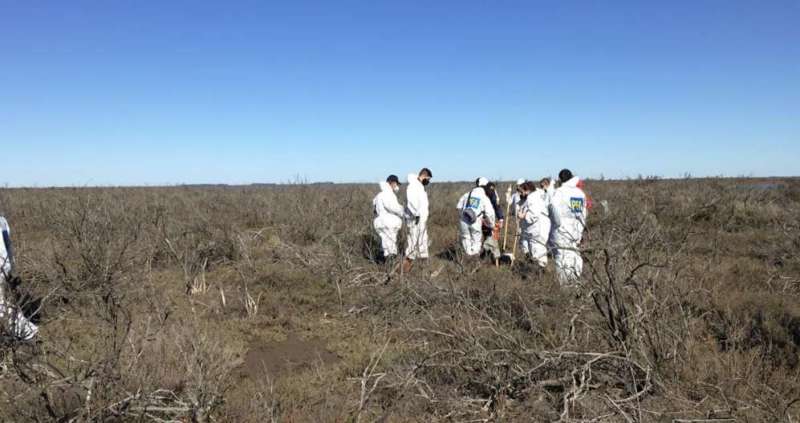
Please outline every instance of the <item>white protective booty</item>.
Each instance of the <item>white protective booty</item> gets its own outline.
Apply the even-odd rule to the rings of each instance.
[[[0,303],[0,324],[4,324],[9,333],[20,340],[32,340],[38,333],[38,327],[29,320],[15,307]]]

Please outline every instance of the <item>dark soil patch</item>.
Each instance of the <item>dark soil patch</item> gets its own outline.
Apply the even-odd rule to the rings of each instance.
[[[259,378],[269,377],[274,378],[311,368],[317,365],[327,366],[339,361],[340,357],[327,349],[324,341],[315,338],[308,340],[302,339],[295,334],[289,334],[287,340],[281,342],[265,343],[254,343],[245,355],[244,362],[239,368],[239,372],[242,377]]]

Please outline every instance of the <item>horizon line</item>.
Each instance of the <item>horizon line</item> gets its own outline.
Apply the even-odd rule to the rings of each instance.
[[[13,185],[7,184],[0,186],[0,189],[42,189],[87,189],[110,188],[179,188],[183,187],[190,188],[197,187],[201,188],[226,187],[236,188],[249,187],[283,187],[323,185],[327,186],[334,185],[370,185],[379,183],[381,181],[343,181],[339,182],[327,181],[302,181],[290,182],[262,182],[240,183],[198,183],[144,184],[68,185]],[[587,181],[602,182],[625,182],[649,180],[654,181],[707,180],[750,180],[799,179],[800,175],[792,176],[785,175],[765,176],[695,176],[689,175],[682,177],[664,177],[656,175],[639,175],[635,177],[616,178],[594,177],[581,178]],[[451,184],[474,183],[474,180],[445,180],[441,181],[432,181],[431,184]],[[516,180],[497,179],[492,181],[498,183],[512,183]]]

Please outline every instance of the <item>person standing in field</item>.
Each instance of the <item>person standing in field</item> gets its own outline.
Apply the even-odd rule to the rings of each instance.
[[[493,227],[495,223],[495,212],[485,188],[489,182],[486,178],[481,177],[476,180],[476,186],[466,193],[461,196],[456,206],[459,211],[460,216],[459,225],[459,232],[462,247],[468,257],[476,257],[480,254],[483,243],[483,230],[484,222]]]
[[[547,266],[547,234],[549,234],[549,224],[548,209],[543,190],[537,188],[534,182],[529,181],[522,184],[520,199],[517,206],[517,217],[520,224],[520,249],[527,259],[537,264],[541,270]]]
[[[427,223],[429,215],[429,203],[427,193],[425,188],[430,182],[432,175],[431,169],[423,168],[417,175],[413,174],[408,174],[408,185],[406,189],[406,202],[405,215],[408,229],[407,244],[405,252],[405,260],[403,263],[403,272],[407,273],[411,270],[414,261],[418,259],[427,259],[429,256],[429,239],[427,229]]]
[[[574,176],[570,170],[564,168],[559,174],[559,186],[554,192],[550,206],[550,214],[554,230],[555,259],[556,271],[561,285],[570,285],[578,282],[582,272],[583,262],[579,249],[580,244],[587,221],[587,209],[585,193],[577,187],[580,179]]]
[[[398,233],[402,226],[404,214],[404,209],[397,199],[396,193],[400,190],[400,183],[397,175],[390,175],[385,182],[379,182],[381,192],[374,197],[373,202],[374,217],[373,226],[381,241],[382,259],[385,262],[392,262],[398,253],[397,240]]]
[[[526,181],[526,179],[520,177],[515,183],[514,189],[516,189],[512,195],[510,203],[510,210],[511,216],[516,216],[516,205],[519,203],[521,187]]]

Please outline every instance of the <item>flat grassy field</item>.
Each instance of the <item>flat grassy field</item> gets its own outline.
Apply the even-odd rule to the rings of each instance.
[[[538,275],[526,266],[465,267],[458,248],[455,203],[469,184],[430,185],[432,258],[404,275],[389,275],[389,268],[374,262],[378,246],[371,227],[371,202],[378,185],[315,185],[224,187],[0,189],[0,206],[12,227],[20,281],[16,296],[26,309],[39,308],[40,335],[36,343],[0,340],[0,421],[388,422],[473,421],[634,421],[797,422],[800,413],[800,179],[693,179],[679,180],[644,179],[625,181],[587,181],[594,204],[583,249],[585,267],[581,288],[561,289],[551,271]]]

